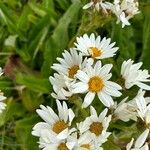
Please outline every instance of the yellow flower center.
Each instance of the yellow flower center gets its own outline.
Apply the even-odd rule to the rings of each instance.
[[[65,143],[61,143],[58,147],[58,149],[56,150],[69,150],[66,145]]]
[[[70,68],[69,69],[68,73],[70,78],[74,78],[74,76],[77,72],[79,70],[79,66],[77,65],[75,65]]]
[[[93,76],[95,77],[90,78],[89,83],[88,81],[89,91],[94,92],[98,92],[102,90],[104,86],[103,80],[99,77],[97,76]]]
[[[90,47],[89,51],[93,58],[99,57],[102,53],[103,52],[99,49],[95,47]]]
[[[103,128],[102,123],[98,122],[93,122],[90,126],[90,130],[89,128],[90,132],[94,133],[97,137],[98,136],[102,133]]]
[[[90,145],[88,144],[82,144],[81,147],[86,148],[88,150],[90,150]]]
[[[52,130],[56,133],[58,134],[68,127],[68,123],[67,125],[63,120],[59,120],[61,121],[56,122],[53,126]]]

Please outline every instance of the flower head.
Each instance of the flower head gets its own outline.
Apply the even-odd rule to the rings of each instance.
[[[116,15],[117,19],[117,23],[122,22],[122,29],[125,25],[129,26],[130,24],[129,19],[133,18],[134,16],[135,15],[139,13],[138,5],[138,1],[136,0],[121,0],[123,1],[118,0],[114,0],[114,1],[113,5],[112,3],[106,3],[109,5],[109,9]]]
[[[149,82],[150,80],[150,79],[148,79],[150,76],[148,73],[148,70],[141,70],[140,68],[142,65],[141,61],[140,63],[138,63],[132,64],[135,62],[130,59],[128,60],[123,62],[121,69],[121,74],[122,76],[125,80],[125,87],[128,89],[132,87],[134,85],[136,85],[141,88],[145,90],[150,90],[150,86],[147,85],[142,82]]]
[[[114,110],[113,114],[116,119],[119,119],[126,122],[130,120],[131,119],[135,121],[137,120],[137,106],[135,105],[136,103],[134,99],[130,101],[127,102],[127,99],[129,98],[127,98],[123,99],[117,106],[117,102],[114,102],[116,103],[112,106],[112,110],[113,108]]]
[[[86,65],[88,66],[84,69],[84,71],[79,70],[76,76],[79,80],[80,81],[72,85],[73,90],[71,91],[74,93],[87,93],[84,99],[82,106],[85,107],[89,106],[93,100],[96,94],[97,94],[100,100],[105,106],[109,107],[113,105],[114,103],[114,102],[111,96],[113,96],[117,97],[121,96],[121,92],[118,91],[122,89],[121,86],[111,81],[107,81],[110,79],[112,74],[110,73],[109,73],[112,67],[112,64],[109,64],[102,66],[100,61],[98,61],[94,66],[90,65]]]
[[[108,132],[107,133],[107,129],[109,125],[109,123],[111,120],[111,115],[110,115],[107,117],[106,117],[108,109],[107,108],[102,112],[98,115],[95,109],[91,105],[90,110],[91,115],[85,119],[85,121],[79,123],[78,126],[78,130],[79,130],[81,134],[86,133],[88,133],[92,135],[92,137],[96,143],[100,146],[107,141],[108,136],[112,133]]]
[[[58,115],[52,110],[53,109],[47,106],[48,107],[46,107],[42,105],[41,106],[40,105],[41,109],[38,109],[37,112],[39,115],[45,122],[41,122],[36,124],[33,129],[32,134],[36,136],[41,137],[43,130],[45,130],[55,136],[59,139],[64,139],[69,135],[71,131],[70,129],[71,123],[75,115],[71,109],[68,109],[67,105],[64,101],[62,105],[61,104],[57,99],[57,101]]]
[[[100,36],[96,37],[94,37],[96,36],[92,33],[89,38],[87,34],[82,35],[84,36],[82,37],[77,37],[77,43],[75,43],[75,44],[77,48],[77,50],[81,51],[85,56],[90,56],[95,59],[102,59],[112,57],[116,54],[115,53],[118,49],[118,47],[114,47],[115,43],[116,42],[112,43],[111,44],[111,40],[110,38],[106,39],[105,36],[102,40]]]
[[[78,136],[80,137],[76,138],[77,141],[75,146],[74,149],[75,150],[95,150],[96,148],[96,144],[98,148],[99,147],[100,149],[101,144],[100,146],[97,142],[95,145],[95,142],[92,136],[93,135],[87,132],[81,134],[80,132]]]
[[[71,87],[70,87],[71,85],[69,81],[67,80],[66,80],[65,76],[61,74],[55,73],[53,78],[53,76],[48,77],[50,78],[49,79],[51,83],[53,86],[54,92],[51,94],[54,98],[62,100],[67,99],[68,99],[68,97],[72,96]]]
[[[106,13],[107,13],[107,9],[108,7],[106,3],[104,2],[102,1],[104,0],[91,0],[91,2],[87,3],[83,8],[83,9],[87,9],[91,7],[92,7],[96,10],[99,11],[101,9]]]
[[[139,116],[143,121],[148,129],[150,129],[150,105],[149,100],[147,103],[146,98],[144,98],[145,91],[140,90],[138,94],[138,96],[136,96],[136,102],[138,109],[137,111]]]
[[[51,150],[49,149],[56,150],[72,150],[76,143],[76,141],[69,135],[67,138],[63,139],[58,139],[57,137],[46,130],[43,130],[41,134],[41,136],[38,143],[39,143],[39,148],[42,148],[44,150]]]
[[[81,53],[77,54],[79,53],[75,50],[77,49],[72,49],[74,48],[70,49],[70,51],[65,50],[62,54],[64,58],[59,58],[58,56],[57,60],[59,61],[59,64],[55,63],[51,68],[55,70],[60,74],[62,74],[67,77],[71,79],[74,79],[77,72],[79,70],[85,67],[86,63],[86,60],[83,61],[83,58]]]

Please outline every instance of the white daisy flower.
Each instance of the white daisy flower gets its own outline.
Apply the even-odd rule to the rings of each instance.
[[[143,95],[141,94],[139,94],[140,95],[136,97],[136,101],[138,108],[137,112],[138,112],[139,117],[142,119],[146,126],[146,127],[150,129],[150,104],[148,103],[147,105],[146,99],[142,96],[145,94],[145,91],[140,91],[142,92],[141,93],[143,92]]]
[[[91,116],[89,116],[89,117],[84,120],[86,121],[80,122],[78,125],[77,123],[78,129],[79,130],[81,134],[86,133],[86,132],[92,134],[94,141],[100,146],[107,141],[108,136],[112,133],[108,132],[107,133],[107,129],[109,125],[109,123],[111,120],[111,116],[110,114],[107,118],[106,115],[108,111],[107,107],[103,112],[102,111],[98,117],[98,115],[95,109],[91,105],[90,110]]]
[[[96,150],[96,148],[94,140],[91,134],[87,132],[84,133],[78,136],[80,137],[77,139],[76,138],[77,142],[75,143],[77,143],[74,148],[74,150]],[[99,147],[100,149],[101,144]]]
[[[93,68],[91,65],[87,65],[87,66],[84,70],[84,71],[79,70],[76,76],[80,81],[72,85],[73,90],[71,91],[74,93],[87,93],[84,99],[84,101],[82,105],[82,107],[88,107],[92,102],[96,94],[97,94],[100,100],[105,106],[109,107],[113,105],[114,103],[114,102],[111,96],[117,97],[121,96],[121,92],[118,91],[122,89],[121,86],[111,81],[107,81],[111,78],[112,74],[110,73],[109,73],[112,67],[112,64],[108,64],[103,66],[102,68],[101,63],[101,61],[97,61]]]
[[[126,122],[130,120],[131,119],[135,121],[137,120],[137,106],[136,108],[134,100],[126,102],[128,98],[123,99],[117,106],[117,102],[115,102],[115,104],[110,108],[115,110],[114,111],[113,114],[116,119],[119,119]]]
[[[129,20],[130,19],[134,17],[134,15],[138,14],[139,13],[138,4],[139,6],[138,1],[134,0],[121,0],[123,1],[118,0],[114,0],[114,4],[111,3],[107,3],[107,6],[108,4],[110,9],[117,17],[117,23],[122,22],[122,29],[125,25],[129,26],[130,25]]]
[[[100,36],[96,37],[94,37],[96,36],[92,33],[89,38],[87,34],[84,34],[83,37],[77,37],[77,43],[75,43],[75,44],[77,48],[77,50],[81,51],[85,56],[90,56],[95,59],[102,59],[112,57],[116,54],[115,53],[118,49],[118,47],[114,47],[115,43],[116,42],[111,43],[111,39],[109,37],[107,40],[105,36],[102,40]]]
[[[79,53],[75,50],[77,49],[72,49],[74,48],[70,49],[70,51],[69,53],[66,49],[62,54],[64,58],[59,58],[58,56],[57,60],[59,61],[59,64],[55,63],[51,68],[55,70],[60,74],[62,74],[66,76],[71,79],[74,79],[76,74],[78,70],[82,70],[85,66],[87,62],[85,61],[87,61],[86,58],[83,62],[83,57],[81,53],[77,54]]]
[[[62,140],[62,139],[55,138],[57,137],[55,136],[46,130],[44,130],[41,133],[41,135],[40,139],[38,143],[39,143],[39,148],[42,148],[44,150],[72,150],[76,143],[76,141],[70,136],[69,136],[65,139]]]
[[[123,99],[117,106],[117,102],[115,102],[115,104],[111,107],[112,111],[114,108],[114,110],[113,114],[116,119],[119,119],[126,122],[127,121],[131,120],[129,119],[136,121],[137,121],[137,117],[139,117],[138,113],[137,112],[139,109],[137,105],[137,102],[136,101],[140,99],[142,102],[144,98],[144,100],[146,103],[147,106],[150,102],[150,98],[148,97],[144,97],[145,91],[143,91],[140,89],[137,94],[132,100],[128,101],[127,100],[128,98]]]
[[[130,18],[135,17],[133,16],[141,12],[139,10],[138,8],[139,6],[138,0],[122,0],[121,4],[121,8],[124,12],[125,10],[125,13],[128,17],[129,20]]]
[[[49,79],[51,83],[53,86],[53,90],[55,91],[51,94],[52,96],[53,97],[57,99],[64,100],[69,98],[67,97],[71,97],[73,93],[71,91],[71,84],[68,80],[68,83],[64,75],[60,74],[54,73],[54,77],[50,76]]]
[[[107,13],[107,7],[108,7],[106,3],[104,2],[102,1],[104,0],[91,0],[91,2],[87,3],[83,8],[83,9],[87,9],[91,7],[98,11],[101,9],[106,13]]]
[[[41,122],[36,124],[33,129],[32,133],[35,137],[36,136],[40,137],[43,131],[43,130],[47,130],[47,132],[48,132],[54,136],[55,136],[59,139],[63,139],[67,138],[67,136],[75,129],[70,129],[71,124],[74,117],[75,116],[72,110],[70,109],[68,109],[67,105],[64,101],[62,105],[61,104],[58,100],[56,100],[57,104],[58,111],[58,115],[48,106],[46,107],[42,105],[40,107],[42,108],[37,110],[38,115],[46,122]]]
[[[114,108],[114,110],[113,114],[116,119],[119,119],[126,122],[127,121],[131,120],[129,119],[136,121],[137,121],[137,117],[139,117],[138,113],[137,112],[139,109],[136,102],[138,100],[147,102],[146,103],[147,106],[150,102],[150,98],[148,97],[144,97],[145,91],[142,91],[141,88],[138,92],[138,94],[131,100],[127,102],[127,100],[128,98],[123,99],[117,106],[117,102],[115,102],[115,104],[111,107],[112,111]]]
[[[57,58],[57,60],[61,63],[59,64],[53,64],[52,68],[58,72],[59,73],[54,73],[54,77],[50,76],[49,79],[52,85],[53,85],[54,93],[51,94],[54,98],[59,99],[67,99],[72,96],[71,87],[71,86],[76,80],[76,76],[75,76],[78,70],[83,70],[87,64],[93,64],[93,60],[91,59],[87,59],[86,57],[83,61],[83,57],[80,52],[79,55],[75,49],[70,49],[70,54],[69,52],[65,50],[64,54],[63,52],[63,57],[65,58]]]
[[[150,90],[150,86],[147,85],[142,82],[149,82],[150,80],[150,79],[148,79],[150,76],[148,73],[148,70],[144,69],[146,70],[141,70],[140,67],[142,66],[142,62],[133,64],[135,62],[130,59],[128,60],[123,62],[122,66],[121,67],[121,74],[122,76],[125,80],[125,87],[128,89],[135,85],[136,85],[141,88],[145,90]]]
[[[135,142],[134,147],[135,148],[132,148],[134,140],[133,137],[131,141],[131,142],[127,144],[126,149],[127,150],[149,150],[149,147],[147,142],[146,141],[147,138],[149,134],[149,129],[146,129],[138,138]]]

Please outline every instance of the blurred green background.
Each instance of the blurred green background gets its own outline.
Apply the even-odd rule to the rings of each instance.
[[[56,109],[54,100],[51,96],[52,88],[48,78],[53,72],[49,67],[56,61],[56,57],[60,56],[63,50],[73,46],[76,37],[85,33],[89,33],[94,32],[102,36],[111,37],[112,41],[116,41],[116,44],[120,49],[114,58],[115,62],[111,60],[113,59],[105,60],[114,64],[114,68],[119,74],[121,63],[125,60],[131,58],[136,61],[134,62],[143,61],[143,68],[150,70],[150,0],[140,0],[140,9],[141,13],[135,16],[131,21],[131,26],[122,29],[120,24],[116,26],[116,17],[109,15],[107,16],[101,13],[95,13],[91,9],[87,10],[82,10],[82,8],[89,0],[12,0],[0,0],[0,66],[4,69],[5,75],[0,78],[0,88],[8,98],[7,101],[7,109],[0,116],[0,150],[38,150],[37,139],[31,135],[31,128],[40,120],[35,111],[39,106],[40,104],[49,105]],[[112,150],[118,150],[120,149],[111,143],[108,143],[112,146]]]

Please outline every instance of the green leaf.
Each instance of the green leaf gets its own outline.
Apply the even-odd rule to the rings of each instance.
[[[39,150],[37,142],[37,138],[35,138],[35,137],[31,135],[32,129],[35,124],[38,120],[38,117],[34,115],[33,115],[31,116],[30,116],[16,122],[15,130],[18,142],[21,143],[21,146],[23,150]]]
[[[111,141],[110,140],[105,143],[103,145],[104,150],[122,150],[120,148]]]
[[[31,15],[31,8],[30,10],[29,6],[25,5],[27,6],[24,6],[23,10],[20,17],[19,18],[17,22],[17,28],[22,31],[24,31],[24,32],[28,30],[29,24],[28,17],[30,13]]]
[[[68,9],[64,15],[59,21],[58,25],[55,29],[53,34],[52,37],[60,50],[64,49],[66,46],[68,42],[68,29],[69,25],[76,15],[78,15],[79,11],[81,7],[81,4],[78,0],[72,4]]]
[[[58,4],[59,4],[62,9],[66,10],[69,6],[69,1],[67,0],[63,0],[59,1],[61,0],[56,0]]]
[[[41,94],[39,94],[36,92],[26,89],[24,89],[21,93],[21,97],[23,104],[28,111],[31,112],[35,111],[44,100]]]
[[[29,75],[21,74],[22,73],[18,74],[17,74],[16,78],[16,82],[19,84],[25,85],[26,87],[33,91],[41,93],[49,93],[51,88],[50,85],[50,83],[48,79],[37,78],[37,77]]]
[[[150,5],[148,5],[145,9],[144,11],[145,17],[143,25],[143,47],[142,56],[141,58],[144,64],[144,67],[148,69],[150,69],[149,65],[150,66],[149,60],[150,52],[149,48],[150,48],[149,44],[150,46],[149,42],[150,44]]]
[[[39,49],[42,45],[45,38],[48,32],[49,27],[50,23],[50,17],[51,16],[47,15],[45,16],[41,19],[40,20],[38,23],[39,24],[36,24],[30,33],[28,41],[29,41],[28,46],[29,44],[28,48],[28,52],[32,55],[30,56],[33,56],[33,58],[35,57]]]
[[[2,77],[0,80],[0,88],[3,92],[3,90],[7,90],[12,89],[13,86],[12,81],[11,81],[7,78]]]
[[[17,117],[21,117],[25,114],[25,110],[23,106],[22,105],[22,104],[16,102],[12,99],[8,99],[7,102],[7,106],[3,113],[1,114],[0,115],[0,126],[4,125],[6,122],[10,120],[14,117],[14,118]]]
[[[49,68],[55,60],[56,56],[60,55],[60,52],[65,48],[66,48],[69,41],[69,35],[68,37],[69,27],[70,23],[74,21],[73,19],[78,15],[79,11],[81,8],[81,3],[77,0],[71,5],[63,16],[59,21],[57,26],[54,31],[52,36],[46,42],[44,54],[44,60],[45,60],[42,67],[42,72],[44,76],[48,76],[50,72],[51,71],[47,71],[47,68]]]
[[[46,12],[36,5],[34,3],[30,2],[28,4],[31,9],[38,15],[42,17],[44,17],[46,14]]]
[[[0,3],[0,21],[2,19],[4,22],[8,27],[9,31],[16,34],[17,33],[18,33],[15,22],[15,18],[12,14],[12,11],[1,2]]]
[[[122,29],[120,25],[116,25],[116,23],[114,23],[112,33],[111,32],[112,41],[115,41],[116,42],[116,46],[120,47],[119,48],[120,57],[124,58],[122,59],[127,59],[131,58],[134,59],[136,54],[135,47],[135,42],[134,44],[133,38],[134,40],[134,35],[133,28],[131,27],[126,27],[126,29]],[[133,42],[131,42],[132,40]]]

